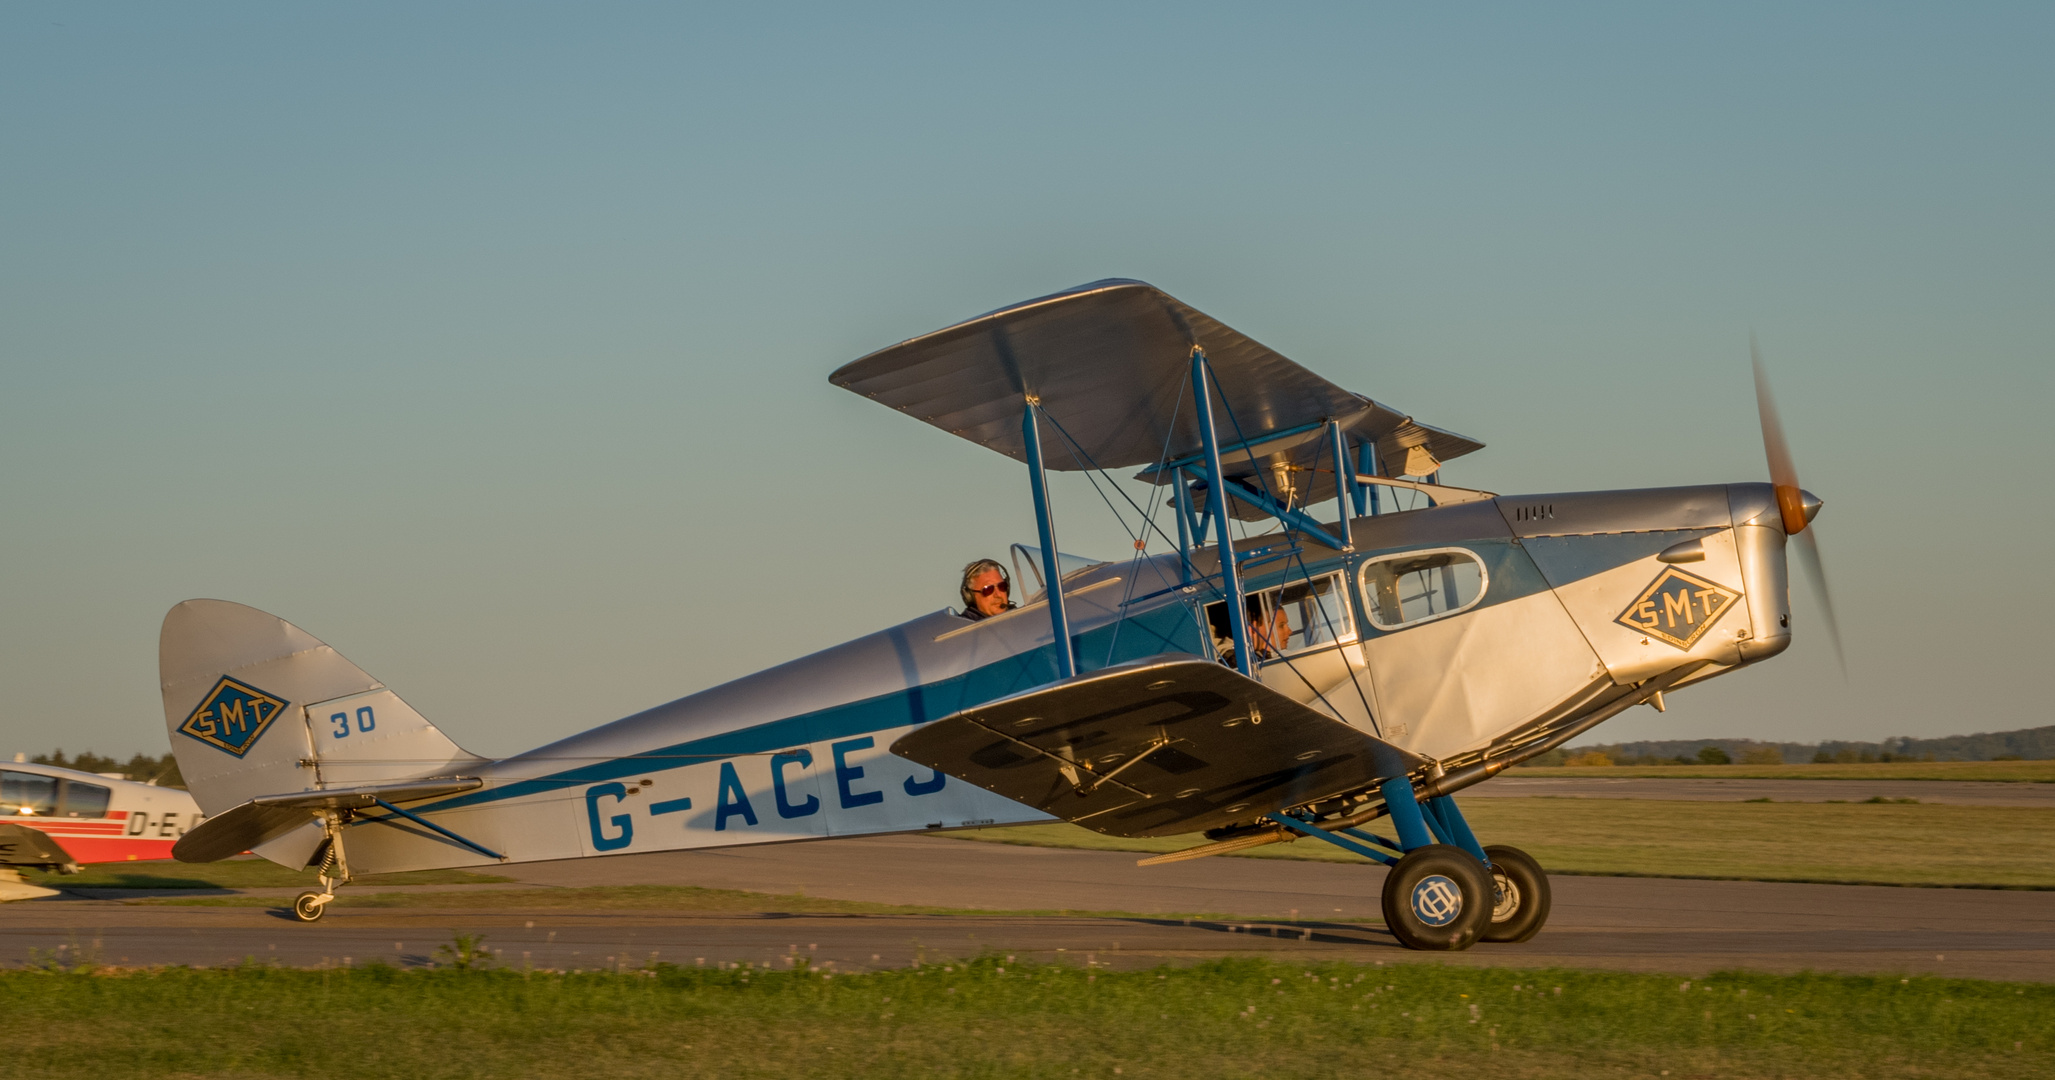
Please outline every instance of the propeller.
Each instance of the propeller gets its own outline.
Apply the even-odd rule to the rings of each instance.
[[[1845,655],[1817,540],[1817,531],[1809,521],[1820,510],[1820,501],[1802,489],[1770,388],[1766,371],[1755,336],[1751,331],[1750,346],[1759,415],[1773,488],[1784,530],[1795,542],[1823,615],[1844,679],[1846,675]]]

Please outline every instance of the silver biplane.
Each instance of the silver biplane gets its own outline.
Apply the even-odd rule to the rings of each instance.
[[[179,603],[163,622],[160,662],[167,726],[182,772],[209,818],[177,842],[177,858],[207,862],[247,850],[320,876],[293,908],[311,922],[352,874],[1065,820],[1116,837],[1204,836],[1152,864],[1311,838],[1388,866],[1381,901],[1389,930],[1409,948],[1450,949],[1531,938],[1549,915],[1548,877],[1519,849],[1479,843],[1453,796],[1636,705],[1776,655],[1791,643],[1785,545],[1795,536],[1808,553],[1818,500],[1798,487],[1761,382],[1757,382],[1774,482],[1508,497],[1440,484],[1441,465],[1483,445],[1346,390],[1141,281],[1105,280],[1016,305],[877,351],[834,372],[833,383],[1026,464],[1040,537],[1025,553],[1037,590],[1018,607],[977,621],[945,609],[500,761],[467,754],[384,685],[299,628],[255,609],[211,599]],[[1058,555],[1046,470],[1136,472],[1155,494],[1134,510],[1135,555],[1113,563]]]

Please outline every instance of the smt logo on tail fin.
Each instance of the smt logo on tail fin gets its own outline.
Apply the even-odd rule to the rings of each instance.
[[[288,703],[271,694],[224,675],[178,729],[184,734],[241,759],[285,708]]]

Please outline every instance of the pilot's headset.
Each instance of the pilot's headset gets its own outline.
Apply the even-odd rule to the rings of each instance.
[[[1013,607],[1013,602],[1010,591],[1010,576],[1003,565],[992,559],[986,558],[971,562],[963,570],[960,589],[960,595],[966,611],[976,611],[976,594],[971,585],[972,580],[990,569],[1000,572],[1002,582],[1009,584],[1008,607]]]

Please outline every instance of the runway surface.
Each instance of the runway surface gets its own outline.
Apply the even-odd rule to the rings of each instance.
[[[1557,876],[1553,917],[1541,935],[1526,944],[1481,946],[1460,954],[1408,953],[1372,922],[1377,914],[1381,867],[1275,860],[1211,859],[1144,869],[1129,854],[963,842],[939,836],[906,836],[609,858],[511,867],[508,873],[534,885],[685,884],[897,904],[1039,911],[1121,911],[1134,917],[1062,915],[841,916],[695,915],[663,912],[357,909],[340,900],[319,924],[300,925],[276,909],[146,906],[73,898],[20,902],[0,909],[0,962],[18,963],[59,949],[95,949],[102,963],[219,965],[250,957],[297,965],[372,961],[423,964],[456,932],[483,932],[507,964],[587,969],[656,959],[679,963],[776,962],[797,954],[847,970],[969,956],[988,950],[1038,959],[1132,966],[1241,954],[1370,962],[1597,967],[1702,975],[1724,969],[1933,974],[2055,982],[2055,893]]]
[[[1608,798],[1671,801],[1739,801],[1762,798],[1778,802],[1862,802],[1872,798],[1913,799],[1921,803],[2055,808],[2055,784],[1975,781],[1714,779],[1679,778],[1527,777],[1509,774],[1464,790],[1462,798],[1523,797]]]

